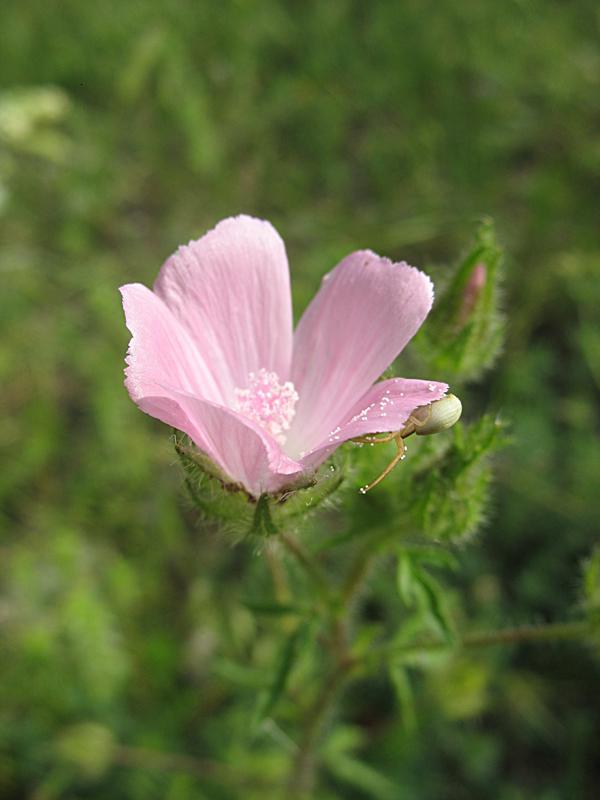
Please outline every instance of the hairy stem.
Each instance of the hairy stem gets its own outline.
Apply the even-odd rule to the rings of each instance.
[[[285,571],[275,546],[268,540],[264,550],[268,567],[271,575],[277,602],[284,605],[290,602],[290,592]]]
[[[378,542],[376,537],[370,537],[367,541],[360,549],[353,561],[342,585],[340,594],[341,606],[344,608],[348,606],[360,591],[364,582],[368,576],[374,560],[378,552]]]
[[[323,684],[306,717],[303,733],[299,743],[288,786],[291,795],[299,800],[311,796],[315,780],[317,747],[325,724],[329,716],[333,711],[341,690],[351,668],[352,662],[336,664]]]
[[[547,642],[582,639],[593,632],[594,626],[586,620],[577,621],[561,623],[552,623],[544,625],[526,625],[513,628],[468,633],[459,638],[455,646],[457,649],[464,648],[473,648],[529,642]],[[398,645],[393,642],[387,642],[380,646],[371,650],[366,660],[370,662],[374,660],[380,662],[382,658],[396,655],[400,656],[405,652],[427,651],[448,648],[448,643],[437,639],[425,639],[409,645],[404,644]]]
[[[286,548],[294,557],[302,567],[323,600],[329,601],[330,597],[330,591],[329,584],[317,563],[311,557],[294,537],[280,531],[279,538]]]
[[[346,579],[338,592],[332,593],[320,569],[309,554],[300,549],[297,541],[286,537],[284,543],[300,562],[317,586],[324,590],[322,595],[325,602],[328,628],[327,643],[331,659],[331,667],[305,716],[301,737],[294,760],[288,784],[288,793],[299,800],[311,797],[316,777],[318,747],[327,721],[334,712],[341,691],[357,663],[350,653],[349,631],[352,600],[361,587],[368,572],[371,560],[371,553],[368,548],[363,549],[351,567]]]
[[[554,623],[543,625],[529,625],[486,632],[467,634],[462,638],[461,643],[463,647],[480,647],[498,644],[506,644],[524,642],[533,642],[569,640],[581,638],[592,632],[592,625],[586,621],[575,621],[564,623]]]

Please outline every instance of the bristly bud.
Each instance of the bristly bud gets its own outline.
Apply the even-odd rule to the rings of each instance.
[[[496,242],[493,225],[489,219],[481,223],[473,249],[458,267],[444,289],[440,292],[427,326],[423,327],[414,341],[425,363],[426,370],[436,374],[442,374],[452,383],[474,380],[491,366],[501,349],[504,330],[503,318],[499,308],[500,292],[500,268],[502,253]]]
[[[464,326],[475,308],[486,282],[487,276],[487,269],[485,263],[480,262],[476,264],[466,285],[463,292],[462,304],[458,313],[458,323],[460,327]]]

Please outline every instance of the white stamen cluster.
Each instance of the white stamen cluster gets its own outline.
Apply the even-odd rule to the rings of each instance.
[[[288,381],[280,383],[277,373],[262,368],[257,372],[251,372],[248,377],[247,388],[236,388],[234,392],[236,397],[234,409],[260,425],[264,429],[270,433],[282,446],[286,439],[286,433],[289,429],[295,414],[295,407],[299,397],[292,382]]]

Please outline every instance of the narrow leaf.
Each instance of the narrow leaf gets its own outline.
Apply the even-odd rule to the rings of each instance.
[[[424,610],[428,613],[436,628],[448,643],[452,643],[455,637],[451,627],[449,616],[446,607],[443,587],[428,573],[416,567],[413,571],[417,582],[423,603]]]
[[[279,653],[275,667],[274,675],[269,688],[260,694],[254,718],[254,727],[260,724],[264,719],[270,715],[285,690],[289,677],[297,657],[300,643],[303,639],[307,629],[307,623],[302,623],[287,637]]]
[[[407,670],[395,662],[389,666],[389,673],[396,695],[401,714],[401,719],[403,726],[407,732],[411,732],[415,730],[417,722],[414,699],[414,695],[407,671]]]

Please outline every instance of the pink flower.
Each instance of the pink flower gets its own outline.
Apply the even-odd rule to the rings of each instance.
[[[277,491],[310,475],[334,450],[347,440],[367,434],[401,430],[413,410],[445,395],[446,383],[399,378],[375,382],[417,331],[431,308],[434,289],[428,276],[403,262],[396,264],[369,251],[352,252],[324,280],[293,333],[288,264],[284,244],[269,222],[241,216],[224,220],[202,238],[178,249],[163,265],[152,291],[138,283],[121,287],[127,325],[132,334],[128,352],[125,384],[133,401],[145,412],[186,433],[235,482],[242,484],[251,495]]]

